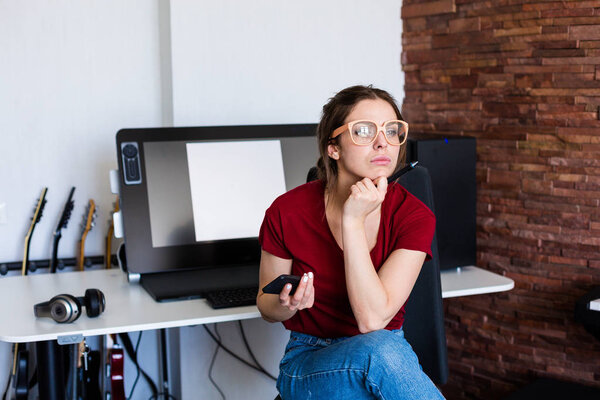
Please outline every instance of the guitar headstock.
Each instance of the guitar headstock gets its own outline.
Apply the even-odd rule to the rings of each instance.
[[[97,211],[95,203],[93,199],[90,199],[86,208],[86,211],[84,215],[84,219],[82,225],[82,238],[95,226],[95,222],[97,215]]]
[[[47,191],[47,187],[44,187],[38,200],[32,218],[32,228],[35,224],[39,223],[42,217],[44,208],[47,202],[45,198],[46,196]]]
[[[33,215],[31,219],[32,221],[29,228],[25,238],[25,244],[24,255],[22,263],[22,275],[27,275],[29,259],[29,247],[31,239],[35,226],[40,222],[46,202],[47,187],[44,187],[37,202]]]
[[[86,212],[84,215],[84,220],[82,226],[82,231],[81,238],[79,244],[79,251],[77,263],[78,270],[83,270],[85,261],[84,257],[85,253],[85,243],[88,232],[92,229],[95,224],[95,220],[97,215],[97,211],[95,203],[93,199],[90,199],[86,208]]]
[[[71,216],[74,206],[73,195],[76,187],[72,187],[68,198],[65,204],[58,224],[55,233],[59,233],[62,229],[66,228]]]

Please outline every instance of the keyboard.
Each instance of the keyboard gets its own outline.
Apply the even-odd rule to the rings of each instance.
[[[258,292],[258,286],[254,287],[238,288],[216,290],[205,293],[205,297],[211,307],[217,309],[250,305],[255,305]]]

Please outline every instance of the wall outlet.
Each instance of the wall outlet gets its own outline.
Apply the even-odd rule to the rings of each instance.
[[[2,202],[4,203],[0,203],[0,225],[8,224],[6,208],[6,203]]]

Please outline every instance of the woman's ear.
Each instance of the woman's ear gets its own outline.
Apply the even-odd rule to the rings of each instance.
[[[329,144],[327,150],[328,148],[328,156],[333,159],[335,160],[339,160],[339,146],[333,144]]]

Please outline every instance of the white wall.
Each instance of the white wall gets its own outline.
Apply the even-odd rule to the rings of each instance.
[[[75,211],[61,242],[59,257],[73,257],[86,201],[94,197],[100,208],[97,226],[90,232],[87,242],[88,255],[101,255],[108,216],[114,200],[109,191],[108,170],[116,167],[114,137],[119,128],[134,127],[317,122],[324,102],[337,91],[352,84],[373,84],[388,90],[402,103],[404,82],[400,64],[401,42],[400,0],[303,1],[259,0],[248,2],[230,0],[210,1],[173,0],[31,1],[0,0],[0,205],[5,204],[8,222],[0,225],[0,263],[21,260],[24,238],[35,201],[43,185],[49,187],[47,208],[32,240],[31,259],[49,259],[52,233],[70,186],[76,186]],[[206,376],[214,346],[201,327],[181,328],[182,398],[220,399]],[[213,374],[229,399],[261,399],[275,397],[274,383],[219,352]],[[255,355],[274,375],[288,335],[280,324],[269,324],[259,319],[244,322]],[[220,325],[225,342],[245,355],[235,322]],[[5,385],[10,360],[10,346],[0,346],[0,387]],[[146,365],[155,359],[155,336],[150,332],[141,342]],[[135,398],[148,398],[144,383],[139,383]],[[130,383],[136,375],[128,368],[126,378]]]
[[[397,0],[382,0],[375,2],[366,0],[304,1],[257,0],[247,3],[234,0],[207,1],[179,0],[172,2],[171,13],[174,120],[177,125],[190,125],[284,123],[318,122],[322,106],[336,91],[354,84],[373,84],[389,90],[401,103],[404,83],[400,65],[401,28],[400,11],[401,2]]]

